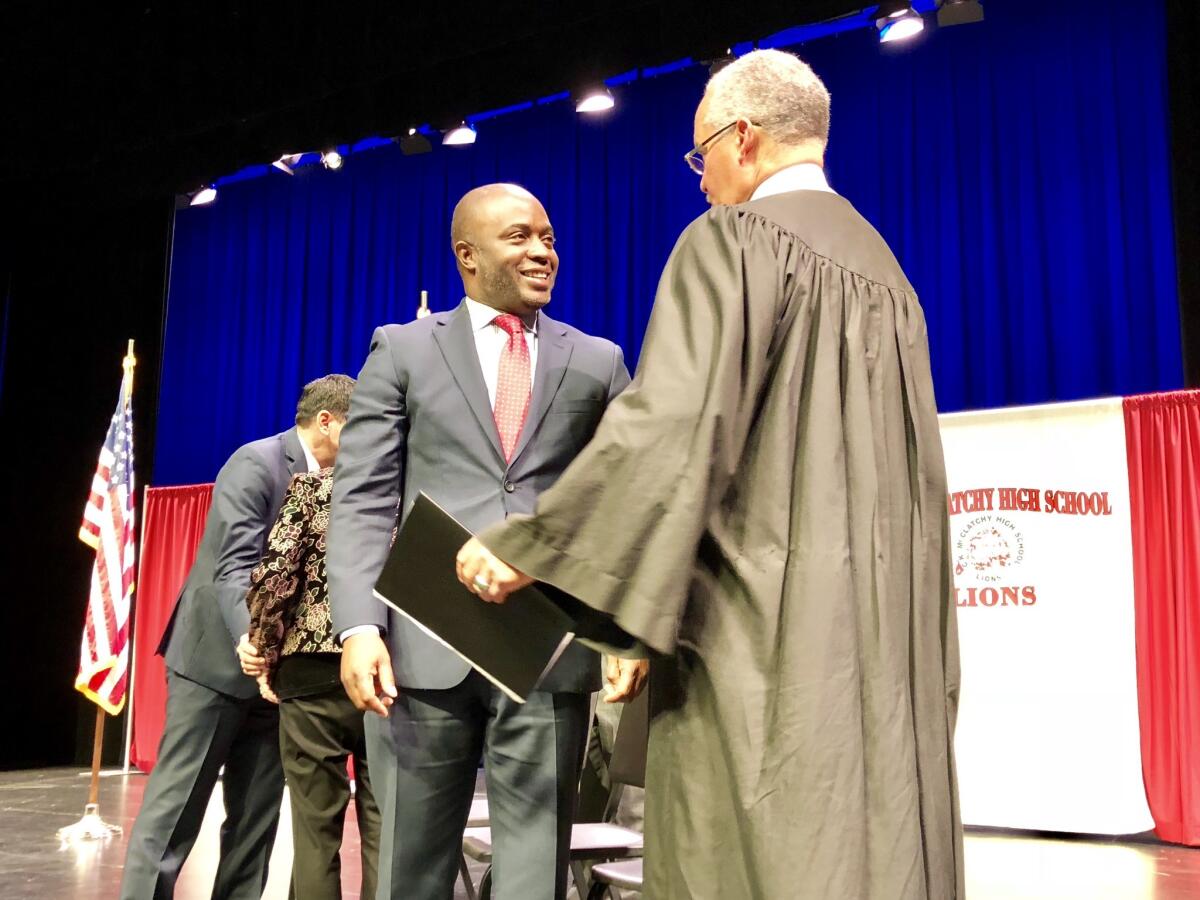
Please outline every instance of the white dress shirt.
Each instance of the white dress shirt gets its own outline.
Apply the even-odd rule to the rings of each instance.
[[[813,190],[834,193],[829,185],[822,167],[814,163],[799,163],[781,169],[760,183],[751,196],[751,201],[778,194],[801,190]]]
[[[493,322],[502,312],[467,297],[465,302],[472,326],[477,354],[488,393],[490,405],[495,408],[500,358],[509,338],[509,334]],[[531,376],[535,373],[538,353],[537,318],[535,313],[532,324],[524,323],[524,336],[529,351]]]
[[[494,410],[497,391],[500,358],[509,338],[508,333],[495,323],[495,318],[503,313],[466,296],[465,303],[471,322],[477,355],[487,390],[490,404]],[[531,377],[536,371],[538,349],[537,330],[538,318],[535,314],[531,325],[523,319],[525,340],[529,351]],[[378,632],[378,626],[368,624],[348,628],[338,636],[342,642],[352,635],[369,630]]]
[[[304,452],[307,467],[307,471],[311,473],[319,471],[321,467],[315,457],[304,436],[297,429],[297,436]]]

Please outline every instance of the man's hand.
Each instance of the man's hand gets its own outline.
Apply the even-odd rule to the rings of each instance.
[[[243,634],[237,646],[237,653],[242,671],[247,675],[256,678],[266,673],[265,663],[259,653],[250,642],[247,634]]]
[[[275,704],[279,704],[279,699],[269,686],[266,675],[262,673],[256,679],[261,697]]]
[[[533,578],[509,566],[493,554],[474,537],[461,548],[456,557],[456,572],[460,582],[487,602],[504,603],[512,592],[533,583]]]
[[[645,686],[649,669],[649,661],[644,659],[624,659],[606,656],[606,669],[604,677],[605,687],[604,703],[630,702],[639,695]]]
[[[390,707],[398,695],[388,649],[380,634],[372,630],[353,634],[344,640],[341,664],[341,680],[347,694],[357,709],[372,711],[386,719]]]

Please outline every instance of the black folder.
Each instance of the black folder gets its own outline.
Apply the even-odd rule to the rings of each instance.
[[[537,584],[513,592],[504,604],[487,603],[463,586],[456,577],[455,556],[472,534],[428,496],[420,493],[400,530],[374,591],[376,597],[463,658],[513,700],[521,703],[540,683],[576,635],[575,620]]]

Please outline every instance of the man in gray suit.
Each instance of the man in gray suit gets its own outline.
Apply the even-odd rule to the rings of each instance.
[[[550,319],[541,311],[550,298],[558,265],[552,226],[538,199],[515,185],[496,184],[471,190],[455,208],[451,239],[467,297],[454,311],[377,329],[354,396],[335,473],[327,562],[333,620],[344,642],[342,680],[356,705],[390,718],[385,740],[396,757],[389,793],[376,792],[383,812],[379,896],[417,900],[445,900],[451,896],[480,758],[485,762],[494,848],[493,886],[500,900],[547,900],[565,895],[567,854],[591,692],[601,685],[598,656],[573,644],[525,705],[514,703],[454,654],[374,599],[371,592],[388,553],[399,501],[404,515],[422,490],[472,531],[533,507],[539,493],[549,487],[590,437],[606,406],[630,381],[619,347]],[[380,754],[368,748],[374,774]]]
[[[249,629],[249,613],[246,601],[250,573],[263,555],[269,530],[277,515],[292,475],[333,465],[355,380],[344,375],[328,375],[305,386],[297,407],[296,428],[240,447],[218,473],[205,530],[194,562],[157,651],[165,657],[168,682],[167,716],[155,766],[147,783],[139,814],[130,835],[121,888],[123,900],[173,897],[176,880],[198,834],[212,790],[223,765],[225,818],[222,828],[220,857],[212,898],[259,898],[266,881],[284,782],[279,755],[277,707],[261,698],[255,680],[242,673],[234,647]]]

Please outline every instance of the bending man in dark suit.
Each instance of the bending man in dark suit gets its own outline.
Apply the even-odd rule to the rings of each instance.
[[[477,188],[462,198],[453,214],[452,243],[467,297],[454,311],[377,329],[358,383],[335,472],[327,562],[333,620],[344,643],[341,678],[355,704],[391,718],[388,739],[395,755],[392,790],[385,794],[379,777],[374,781],[383,815],[379,894],[409,900],[450,899],[480,758],[485,762],[494,848],[494,887],[499,900],[538,900],[564,896],[571,825],[591,693],[601,682],[598,656],[574,644],[524,705],[513,703],[458,657],[374,600],[371,592],[387,555],[399,499],[405,514],[422,490],[472,530],[531,509],[539,493],[549,487],[590,437],[606,406],[630,381],[619,347],[554,321],[540,311],[550,299],[558,264],[552,225],[538,200],[518,186],[498,184]],[[623,691],[641,670],[628,663]],[[368,745],[374,773],[382,755]]]
[[[250,628],[246,598],[250,574],[264,554],[268,532],[277,515],[292,475],[333,464],[354,381],[345,375],[328,375],[305,386],[297,407],[296,428],[240,447],[218,473],[202,542],[157,652],[165,656],[168,682],[167,716],[155,766],[147,784],[139,814],[130,835],[121,888],[123,900],[173,897],[176,880],[199,832],[207,805],[222,765],[226,816],[221,829],[220,857],[212,898],[259,898],[266,882],[284,782],[279,755],[277,707],[260,698],[257,683],[241,671],[235,648]]]

